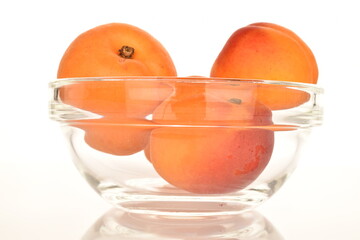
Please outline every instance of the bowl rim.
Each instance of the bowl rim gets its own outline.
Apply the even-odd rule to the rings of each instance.
[[[165,76],[111,76],[107,77],[87,77],[59,78],[49,83],[49,86],[52,91],[52,96],[49,105],[49,110],[50,118],[56,121],[66,123],[70,123],[73,121],[89,119],[101,119],[103,115],[90,112],[80,109],[76,109],[60,102],[53,97],[58,95],[59,89],[66,85],[77,84],[84,84],[94,82],[98,83],[103,82],[147,81],[151,82],[176,83],[190,83],[199,84],[204,83],[224,85],[236,85],[241,83],[248,84],[253,84],[257,87],[266,86],[278,86],[286,88],[294,89],[310,93],[314,96],[314,101],[319,96],[323,95],[323,88],[315,84],[260,79],[231,78],[209,77],[187,77]],[[297,118],[301,122],[293,123],[274,123],[272,126],[291,127],[298,129],[302,128],[303,129],[321,125],[323,114],[321,100],[319,104],[303,109],[295,110],[290,118],[293,117]],[[187,126],[188,124],[183,125],[171,124],[168,126]]]
[[[120,81],[126,81],[130,80],[135,81],[157,81],[199,83],[226,84],[246,83],[250,83],[262,85],[278,85],[293,88],[302,89],[316,93],[321,94],[325,91],[323,88],[317,84],[285,81],[273,80],[268,79],[250,78],[233,78],[211,77],[193,76],[195,77],[162,76],[108,76],[104,77],[81,77],[63,78],[59,78],[49,83],[49,88],[56,88],[76,82],[92,82],[97,81],[97,82]]]

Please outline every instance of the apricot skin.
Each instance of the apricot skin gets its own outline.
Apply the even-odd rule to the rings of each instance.
[[[72,126],[79,128],[85,131],[85,135],[84,139],[87,144],[96,150],[113,155],[122,156],[130,155],[138,152],[144,149],[148,143],[149,136],[154,126],[150,121],[144,120],[133,120],[129,123],[113,119],[87,119],[78,121],[72,124]]]
[[[238,130],[232,129],[204,128],[159,128],[152,131],[151,136],[150,148],[151,160],[157,172],[166,180],[171,184],[181,189],[191,192],[201,194],[220,194],[233,192],[246,187],[257,178],[269,162],[272,153],[274,141],[273,131],[261,129]]]
[[[165,125],[169,124],[176,125],[192,125],[215,126],[258,126],[271,125],[272,123],[271,117],[272,115],[271,111],[265,106],[257,102],[243,102],[239,104],[229,102],[219,98],[206,94],[200,94],[183,98],[173,97],[166,100],[159,105],[153,113],[153,121],[156,123]]]
[[[293,40],[297,42],[299,46],[303,50],[306,55],[308,61],[313,75],[313,81],[307,82],[309,83],[313,83],[313,84],[317,83],[318,77],[318,68],[317,63],[315,57],[313,53],[306,43],[296,34],[292,31],[291,30],[279,25],[271,23],[261,22],[257,22],[259,23],[255,23],[248,25],[251,26],[266,27],[276,29],[290,37],[294,39]]]
[[[102,118],[79,122],[71,125],[85,130],[85,141],[93,148],[113,155],[129,155],[142,150],[147,144],[151,129],[145,126],[130,126],[145,120],[145,116],[149,114],[171,93],[172,89],[160,82],[141,80],[142,76],[176,76],[176,70],[171,58],[165,48],[151,35],[141,29],[131,25],[120,23],[112,23],[95,27],[79,35],[68,47],[60,62],[57,75],[58,78],[103,77],[103,81],[77,81],[59,88],[60,100],[65,104],[100,115]],[[126,81],[106,81],[107,77],[123,77],[135,76],[141,77],[136,79],[126,78]],[[135,51],[129,53],[130,49]],[[122,126],[125,122],[126,127]],[[124,49],[128,51],[123,53]]]
[[[239,103],[233,103],[207,93],[205,84],[199,85],[182,83],[176,86],[175,93],[156,108],[153,114],[153,122],[163,125],[174,125],[170,127],[160,127],[152,131],[149,143],[145,150],[145,155],[152,163],[156,171],[167,181],[180,189],[195,193],[206,194],[218,194],[232,192],[244,188],[257,178],[270,160],[274,142],[274,133],[270,130],[250,128],[253,126],[272,125],[271,111],[262,104],[251,101],[246,101]],[[180,127],[184,125],[189,127]]]
[[[64,54],[59,65],[58,72],[58,78],[95,77],[147,76],[176,76],[176,70],[171,58],[167,51],[156,39],[146,32],[134,26],[120,23],[112,23],[99,26],[89,30],[78,36],[70,45]],[[63,86],[60,90],[60,94],[61,100],[65,103],[84,110],[104,114],[108,112],[122,112],[124,118],[133,117],[134,114],[127,115],[125,106],[130,106],[136,109],[136,115],[140,117],[150,114],[163,99],[157,99],[157,90],[163,88],[163,84],[155,82],[138,81],[135,79],[134,81],[128,80],[127,83],[114,81],[100,82],[93,82],[90,84],[72,84]],[[135,49],[134,53],[131,58],[125,58],[120,56],[119,51],[123,46],[130,46]],[[131,90],[131,96],[136,96],[135,99],[127,96]],[[141,103],[141,99],[146,99],[150,101]],[[150,90],[144,91],[145,88]]]
[[[161,43],[148,33],[137,27],[128,24],[118,23],[112,23],[101,25],[87,31],[78,36],[70,45],[63,56],[58,69],[58,78],[79,77],[98,77],[121,76],[176,76],[176,70],[174,65],[170,56]],[[124,46],[129,46],[136,49],[132,58],[124,58],[119,55],[119,50]]]
[[[128,80],[110,81],[76,81],[59,89],[59,95],[62,102],[71,106],[95,113],[105,117],[112,117],[116,116],[120,119],[143,119],[146,115],[151,114],[158,105],[172,93],[173,89],[169,86],[160,82],[137,79],[136,80],[126,79]]]
[[[272,80],[316,84],[318,79],[318,69],[316,61],[312,52],[308,46],[293,32],[281,26],[270,23],[255,23],[239,29],[233,33],[226,43],[213,65],[210,74],[213,77],[234,78],[255,79]],[[258,100],[273,110],[285,109],[297,106],[305,102],[309,99],[309,95],[304,92],[274,85],[274,86],[259,87],[257,91],[257,95]]]

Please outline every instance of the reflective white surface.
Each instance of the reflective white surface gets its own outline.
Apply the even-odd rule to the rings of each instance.
[[[237,215],[218,217],[199,217],[190,219],[182,218],[164,218],[164,216],[150,216],[125,213],[116,209],[112,209],[106,213],[92,226],[88,230],[82,239],[85,240],[91,240],[132,239],[157,239],[161,240],[180,239],[239,239],[258,240],[262,239],[271,240],[282,240],[284,239],[274,226],[265,218],[260,214],[256,212],[249,212]]]
[[[360,20],[357,1],[352,0],[336,1],[303,1],[296,3],[289,1],[245,1],[229,0],[224,4],[217,1],[145,1],[126,1],[112,0],[100,2],[83,0],[71,1],[20,0],[16,1],[1,1],[0,6],[1,41],[0,48],[1,80],[0,109],[0,240],[78,240],[88,235],[95,223],[111,209],[85,182],[72,164],[64,139],[57,124],[49,121],[47,111],[48,91],[47,84],[55,78],[59,61],[68,44],[81,32],[100,24],[111,22],[126,22],[142,27],[158,38],[172,54],[181,76],[196,75],[208,75],[212,63],[226,40],[235,29],[254,22],[268,21],[289,27],[297,33],[310,45],[318,59],[320,74],[319,84],[325,89],[325,125],[314,131],[314,137],[294,174],[279,192],[257,211],[269,221],[276,231],[286,240],[360,240],[360,171],[358,114],[360,35],[358,24]],[[188,47],[196,47],[196,55],[189,57]],[[120,10],[125,5],[127,11]]]

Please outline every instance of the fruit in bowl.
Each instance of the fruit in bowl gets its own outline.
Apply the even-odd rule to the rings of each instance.
[[[228,101],[206,93],[206,84],[202,83],[197,84],[177,82],[174,95],[162,102],[155,110],[153,114],[153,122],[163,125],[193,126],[187,127],[159,128],[152,131],[149,143],[150,147],[148,155],[157,172],[166,180],[173,185],[190,192],[219,194],[229,192],[234,192],[247,186],[261,173],[270,159],[274,143],[273,132],[267,129],[250,129],[245,126],[263,126],[272,124],[271,112],[268,108],[252,99],[243,99],[236,102]],[[236,126],[233,130],[225,126]],[[214,126],[214,128],[195,126]]]
[[[232,34],[212,66],[210,77],[236,78],[253,79],[261,79],[316,84],[318,79],[318,68],[316,60],[313,53],[303,40],[290,30],[281,26],[270,23],[254,23],[239,29]],[[300,91],[274,86],[264,86],[257,89],[258,100],[273,110],[278,110],[295,107],[305,102],[309,99],[309,95]]]
[[[81,121],[76,126],[80,126],[86,133],[86,142],[92,147],[111,154],[120,155],[138,152],[145,146],[149,132],[148,128],[134,128],[130,130],[106,127],[107,123],[114,121],[129,123],[136,123],[152,112],[159,103],[170,93],[171,89],[167,88],[156,81],[152,82],[145,81],[125,82],[108,81],[99,83],[90,79],[88,84],[74,84],[63,86],[60,90],[60,98],[63,103],[88,111],[99,114],[103,117],[103,123],[96,119],[97,125],[89,124],[92,120]],[[159,41],[143,30],[131,25],[119,23],[112,23],[99,26],[82,33],[72,42],[62,57],[58,70],[58,78],[102,77],[123,76],[176,76],[176,69],[169,54]],[[140,99],[132,97],[138,95],[144,96]],[[123,134],[118,134],[120,129]],[[133,139],[128,141],[125,139]]]
[[[275,81],[248,80],[240,79],[157,77],[141,77],[135,78],[119,77],[110,80],[118,82],[140,81],[160,82],[166,85],[175,86],[174,93],[160,103],[154,111],[143,120],[125,122],[118,119],[102,118],[96,114],[62,103],[59,92],[63,91],[62,87],[77,84],[87,86],[89,78],[60,79],[50,84],[54,91],[51,113],[52,118],[61,122],[75,163],[77,167],[91,186],[106,200],[115,206],[126,209],[131,212],[168,215],[189,216],[235,214],[255,207],[268,199],[281,187],[295,167],[302,150],[302,146],[311,128],[320,124],[322,117],[322,108],[321,103],[322,89],[313,85],[288,83],[284,87],[307,93],[310,97],[308,101],[299,106],[279,111],[272,110],[257,101],[256,88],[260,85],[271,86],[280,84]],[[245,96],[242,101],[233,99],[227,101],[221,97],[225,90],[232,92],[241,91]],[[101,136],[105,133],[122,148],[113,148],[109,151],[103,151],[102,146],[114,147],[113,143],[107,144],[107,139]],[[176,91],[186,85],[186,89],[196,88],[188,94],[177,96]],[[91,78],[91,81],[98,81],[98,87],[109,80],[102,78]],[[135,151],[128,151],[125,146],[139,146]],[[198,89],[199,85],[205,85],[205,93]],[[88,139],[88,134],[93,134],[89,139],[95,139],[98,145]],[[140,131],[140,137],[132,131]],[[209,94],[206,89],[211,89]],[[139,100],[143,97],[138,95]]]
[[[144,31],[126,24],[111,24],[99,26],[80,35],[69,47],[60,63],[57,80],[51,83],[53,94],[51,105],[51,117],[61,122],[67,137],[75,164],[92,187],[105,199],[114,205],[132,212],[185,216],[235,214],[254,207],[265,201],[276,192],[296,166],[302,143],[311,127],[320,125],[322,116],[321,100],[322,90],[312,82],[306,82],[304,77],[289,81],[279,78],[296,71],[285,72],[297,63],[291,60],[311,58],[305,49],[294,51],[300,56],[281,62],[281,54],[288,58],[287,52],[272,53],[264,51],[272,47],[276,50],[282,43],[294,47],[295,36],[290,37],[278,36],[280,30],[289,35],[286,29],[273,26],[275,33],[269,30],[277,41],[268,43],[263,34],[256,34],[271,27],[263,23],[254,25],[255,38],[255,45],[243,44],[242,37],[231,38],[215,62],[210,77],[177,77],[175,68],[170,56],[160,43]],[[237,64],[244,56],[250,59],[265,46],[265,50],[251,61],[247,71]],[[308,64],[308,72],[315,71],[316,61]],[[274,68],[273,75],[263,69]],[[258,64],[260,75],[255,74]],[[278,76],[279,80],[270,78]]]

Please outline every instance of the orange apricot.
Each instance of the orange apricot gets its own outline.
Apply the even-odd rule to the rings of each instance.
[[[312,76],[313,81],[308,82],[311,83],[317,83],[318,77],[318,68],[316,60],[314,55],[310,48],[308,46],[299,36],[289,29],[279,25],[271,23],[263,22],[257,22],[259,23],[255,23],[248,25],[251,26],[256,26],[272,28],[280,31],[293,38],[303,50],[306,55],[308,61],[312,72],[313,78]]]
[[[102,116],[103,120],[96,119],[90,122],[72,125],[81,128],[85,131],[85,141],[95,149],[116,155],[125,155],[134,153],[143,149],[148,141],[149,129],[145,127],[129,127],[144,119],[172,92],[172,88],[163,83],[143,78],[147,76],[176,76],[176,70],[169,54],[159,41],[143,30],[131,25],[119,23],[112,23],[95,27],[79,35],[68,47],[60,62],[57,75],[58,78],[89,78],[85,80],[75,80],[59,88],[59,99],[64,103],[83,110],[92,112]],[[94,77],[102,78],[101,81],[92,79]],[[122,123],[129,124],[123,128]],[[118,78],[118,81],[110,78]]]
[[[256,102],[241,102],[241,100],[237,99],[232,102],[233,98],[229,101],[223,101],[222,99],[206,94],[200,94],[185,98],[172,97],[166,100],[153,112],[153,121],[156,123],[166,125],[188,125],[221,126],[256,126],[271,125],[272,123],[271,117],[272,115],[270,110],[263,104]]]
[[[166,128],[158,128],[152,131],[150,138],[150,155],[151,161],[159,175],[171,184],[179,188],[190,192],[204,194],[217,194],[233,192],[244,188],[254,181],[264,169],[269,161],[273,150],[274,138],[273,132],[269,130],[259,129],[243,129],[194,127],[170,127]]]
[[[169,54],[159,41],[143,30],[132,25],[120,23],[112,23],[101,25],[87,31],[78,36],[70,45],[64,54],[58,69],[58,78],[79,77],[98,77],[121,76],[176,76],[176,69]]]
[[[211,77],[255,79],[273,80],[289,82],[307,83],[316,84],[318,79],[318,67],[314,55],[308,46],[293,32],[281,26],[269,23],[255,23],[239,29],[233,33],[226,43],[213,65],[211,71]],[[306,92],[282,85],[265,85],[259,84],[256,92],[258,100],[273,110],[285,109],[295,107],[307,101],[310,96]]]
[[[147,115],[152,113],[157,106],[173,92],[173,88],[167,84],[155,80],[129,79],[121,79],[113,81],[109,80],[97,81],[89,80],[91,81],[73,81],[70,85],[65,85],[59,88],[59,96],[62,102],[71,106],[98,114],[104,117],[110,117],[117,116],[118,118],[129,119],[142,119]]]
[[[196,193],[207,194],[217,194],[231,192],[244,188],[257,178],[266,166],[271,157],[274,141],[274,132],[260,127],[272,124],[271,111],[262,104],[251,101],[228,101],[204,92],[205,86],[198,85],[192,89],[178,83],[174,94],[157,107],[153,114],[153,121],[164,126],[153,130],[150,135],[150,140],[145,152],[157,172],[169,183],[181,189]],[[254,126],[259,128],[252,128]]]
[[[99,26],[89,30],[78,36],[70,45],[64,54],[59,65],[58,72],[58,78],[94,77],[107,77],[135,76],[140,78],[128,78],[127,82],[121,81],[93,81],[90,83],[72,84],[63,86],[60,90],[60,97],[64,103],[90,111],[97,113],[114,112],[123,112],[130,108],[135,108],[136,115],[142,117],[152,112],[161,101],[158,91],[165,87],[161,82],[141,80],[142,76],[176,76],[176,70],[170,56],[164,47],[154,38],[146,32],[134,26],[120,23],[112,23]],[[71,97],[62,92],[71,93]]]
[[[91,147],[99,151],[110,154],[121,156],[134,154],[144,149],[148,143],[148,139],[152,129],[154,129],[154,126],[152,122],[145,120],[133,120],[129,122],[119,119],[108,119],[90,119],[80,120],[72,124],[72,126],[79,128],[85,131],[85,142]]]

